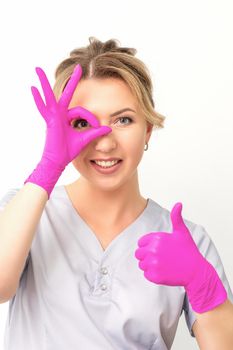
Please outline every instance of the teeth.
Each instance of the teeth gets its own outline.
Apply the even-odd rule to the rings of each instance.
[[[100,166],[105,168],[110,167],[116,164],[117,162],[118,164],[118,160],[114,160],[116,161],[106,161],[108,162],[102,161],[93,161],[97,164],[100,165]]]

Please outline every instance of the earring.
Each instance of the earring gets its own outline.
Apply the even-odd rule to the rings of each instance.
[[[148,149],[148,143],[146,143],[145,146],[144,151],[147,151]]]

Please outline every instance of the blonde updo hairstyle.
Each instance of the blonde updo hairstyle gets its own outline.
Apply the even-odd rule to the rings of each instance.
[[[120,47],[119,41],[115,39],[111,39],[105,42],[102,42],[94,37],[89,37],[89,46],[78,48],[70,52],[70,57],[61,62],[56,69],[55,74],[55,84],[53,90],[57,99],[60,97],[76,65],[80,64],[82,68],[82,73],[81,80],[93,78],[99,79],[112,78],[117,78],[123,80],[130,88],[133,94],[136,98],[143,114],[146,120],[153,125],[153,129],[158,128],[163,128],[163,124],[165,117],[154,110],[155,105],[152,97],[153,91],[152,81],[148,70],[145,64],[139,59],[135,57],[137,52],[135,48]]]

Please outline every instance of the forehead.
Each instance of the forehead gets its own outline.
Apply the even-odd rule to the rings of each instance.
[[[122,80],[114,78],[106,78],[104,79],[91,79],[81,80],[78,84],[71,100],[70,107],[73,107],[77,105],[81,105],[84,107],[89,108],[95,107],[96,110],[98,107],[107,108],[111,106],[111,109],[114,109],[128,107],[137,108],[137,101],[130,89],[128,85]]]

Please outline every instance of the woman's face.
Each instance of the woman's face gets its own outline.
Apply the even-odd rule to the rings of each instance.
[[[99,121],[101,125],[106,125],[112,128],[112,132],[107,135],[102,136],[89,143],[72,162],[74,166],[80,174],[93,185],[104,190],[115,190],[127,182],[132,180],[136,175],[137,167],[143,155],[145,143],[149,141],[152,129],[152,125],[146,122],[143,117],[136,99],[132,94],[127,84],[120,79],[108,78],[106,79],[92,79],[80,81],[75,91],[72,99],[69,108],[81,106],[92,112]],[[86,130],[91,127],[85,120],[75,120],[72,125],[78,132]],[[109,163],[103,163],[97,164],[93,161],[113,159],[120,160],[117,164],[111,167],[107,167]],[[124,109],[130,109],[121,112],[119,112]]]

